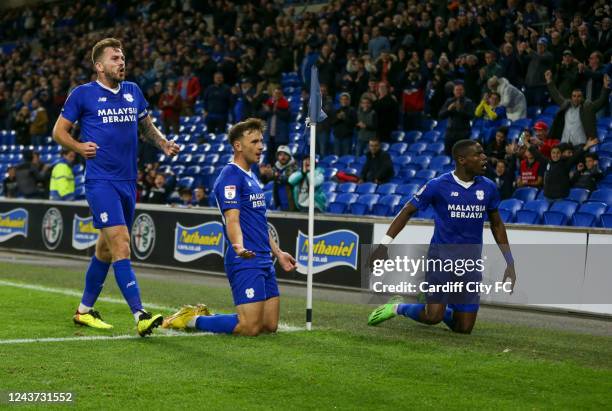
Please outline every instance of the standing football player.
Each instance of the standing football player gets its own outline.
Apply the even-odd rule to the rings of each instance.
[[[434,232],[428,254],[430,260],[450,260],[455,261],[469,259],[477,260],[481,258],[483,227],[486,216],[488,216],[492,233],[505,258],[507,265],[502,281],[510,280],[513,288],[516,278],[514,263],[503,222],[498,211],[500,199],[495,183],[483,176],[486,169],[487,158],[480,144],[472,140],[459,140],[451,149],[456,165],[455,170],[444,174],[430,181],[408,202],[394,219],[380,245],[373,253],[372,260],[387,259],[387,247],[400,232],[412,216],[419,210],[424,210],[431,205],[435,211],[434,224]],[[454,332],[470,334],[475,324],[481,295],[476,291],[470,292],[463,287],[459,293],[434,292],[426,293],[427,304],[396,304],[390,303],[380,306],[369,315],[368,325],[376,325],[399,314],[425,324],[436,324],[442,321]],[[472,270],[469,274],[459,275],[454,272],[449,273],[438,267],[427,271],[426,278],[429,287],[459,282],[482,282],[482,271]]]
[[[130,262],[130,241],[129,228],[132,224],[135,210],[137,169],[138,135],[139,129],[144,139],[162,150],[166,155],[173,156],[179,152],[179,147],[172,141],[168,141],[152,122],[147,110],[148,105],[138,85],[125,80],[125,59],[120,40],[107,38],[96,43],[92,50],[92,60],[98,80],[76,87],[70,94],[54,127],[53,137],[62,146],[78,153],[86,159],[86,196],[93,218],[94,227],[100,230],[95,252],[86,273],[83,298],[72,320],[77,324],[102,329],[112,328],[94,309],[94,305],[101,291],[111,264],[113,268],[116,281],[135,318],[138,334],[144,337],[163,322],[161,314],[152,315],[143,309],[138,284]],[[75,140],[69,132],[75,122],[80,124],[81,141]]]

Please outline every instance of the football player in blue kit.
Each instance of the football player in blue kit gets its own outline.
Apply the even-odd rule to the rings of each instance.
[[[145,140],[162,150],[166,155],[173,156],[179,152],[179,146],[172,141],[168,141],[152,122],[147,110],[148,105],[138,85],[125,80],[125,59],[120,40],[108,38],[97,42],[92,49],[92,60],[97,76],[97,80],[76,87],[68,97],[53,129],[53,137],[62,146],[78,153],[86,159],[85,193],[93,218],[94,227],[101,231],[86,276],[82,300],[73,318],[74,323],[100,329],[109,329],[113,326],[105,322],[93,307],[101,291],[109,269],[112,264],[117,283],[135,318],[138,334],[144,337],[163,322],[161,314],[152,315],[143,309],[138,284],[130,262],[130,237],[129,232],[135,216],[138,140],[139,131]],[[80,141],[75,140],[69,132],[77,121],[81,130]]]
[[[259,163],[263,150],[263,139],[264,123],[261,119],[250,118],[233,126],[229,132],[229,139],[234,151],[233,161],[225,166],[215,183],[213,191],[222,216],[227,247],[225,255],[225,269],[230,284],[237,313],[211,315],[205,305],[185,306],[164,321],[164,328],[181,329],[189,328],[210,332],[254,336],[264,333],[276,332],[278,326],[280,307],[279,292],[276,280],[273,257],[277,258],[279,264],[283,270],[290,271],[296,268],[296,261],[289,253],[282,251],[268,232],[265,197],[258,180],[251,170],[252,166]]]
[[[512,289],[516,280],[514,264],[504,224],[498,212],[500,197],[495,183],[483,176],[486,169],[487,158],[480,144],[472,140],[460,140],[453,147],[452,152],[456,165],[455,170],[431,180],[418,191],[393,220],[386,234],[373,254],[371,260],[388,259],[387,247],[400,232],[415,213],[430,206],[434,208],[434,232],[428,252],[428,259],[457,261],[466,258],[476,260],[481,258],[484,220],[488,217],[492,233],[505,258],[507,265],[502,281],[510,280]],[[482,282],[482,270],[474,269],[468,273],[446,272],[439,267],[426,271],[428,287],[434,286],[434,291],[426,293],[427,304],[385,304],[380,306],[369,315],[368,325],[376,325],[399,314],[425,324],[436,324],[442,321],[454,332],[470,334],[475,324],[480,298],[478,291],[458,287],[458,292],[450,293],[438,286],[460,282]]]

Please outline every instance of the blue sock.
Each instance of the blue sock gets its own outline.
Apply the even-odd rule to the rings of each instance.
[[[425,309],[425,304],[398,304],[397,313],[404,316],[408,317],[418,322],[421,322],[420,313]]]
[[[454,313],[453,309],[447,307],[445,313],[443,321],[451,330],[451,331],[455,329],[454,328],[455,322],[453,317]]]
[[[234,330],[238,323],[238,318],[237,314],[218,314],[211,316],[198,316],[196,320],[195,328],[199,330],[204,331],[215,333],[221,333],[232,334]]]
[[[82,305],[89,307],[93,307],[103,287],[108,271],[110,267],[110,263],[106,263],[99,260],[94,255],[86,272],[85,282],[85,286],[81,302]]]
[[[134,273],[131,267],[131,263],[129,259],[117,260],[112,264],[114,269],[116,282],[129,306],[133,314],[143,309],[141,301],[139,287]]]

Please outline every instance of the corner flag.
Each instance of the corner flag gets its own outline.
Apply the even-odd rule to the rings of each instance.
[[[315,124],[320,122],[326,119],[327,117],[326,113],[322,109],[322,100],[318,76],[318,69],[314,64],[311,69],[310,93],[309,106],[309,114],[310,122]]]

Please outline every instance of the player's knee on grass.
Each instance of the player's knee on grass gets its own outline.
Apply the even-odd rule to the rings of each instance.
[[[251,322],[247,323],[243,323],[239,325],[240,334],[246,336],[257,336],[262,333],[262,332],[264,328],[261,322]]]
[[[263,324],[263,332],[269,333],[273,333],[277,332],[278,326],[278,321],[268,321]]]
[[[428,324],[437,324],[443,321],[444,317],[445,311],[446,306],[441,304],[435,304],[431,305],[427,305],[425,310],[423,314],[423,320]]]

